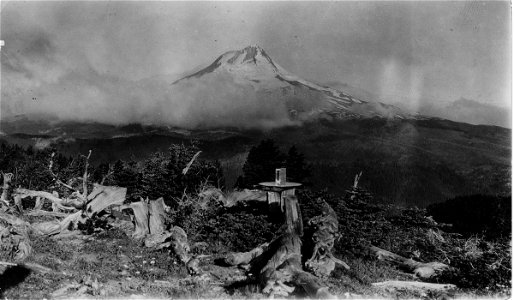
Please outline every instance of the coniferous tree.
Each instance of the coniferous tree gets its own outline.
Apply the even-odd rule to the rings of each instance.
[[[251,148],[246,161],[243,167],[243,186],[250,188],[259,183],[265,181],[273,181],[276,168],[286,167],[286,157],[275,144],[275,143],[271,138],[263,141],[257,146]]]
[[[310,175],[310,167],[306,164],[304,155],[302,153],[298,152],[297,148],[293,145],[289,150],[287,155],[286,164],[288,181],[300,182],[305,184],[307,179]]]
[[[130,200],[138,200],[138,196],[140,195],[140,174],[135,161],[126,162],[119,160],[114,164],[113,171],[113,175],[107,179],[105,184],[114,185],[128,188],[127,189],[127,198]]]
[[[141,193],[151,199],[155,199],[162,196],[168,205],[175,203],[172,198],[178,198],[182,197],[184,193],[193,194],[198,192],[198,188],[204,183],[218,187],[223,187],[223,176],[219,162],[204,161],[198,157],[194,160],[186,174],[182,174],[184,169],[200,149],[194,144],[190,145],[183,145],[174,144],[169,148],[167,152],[158,152],[144,162],[142,170]]]

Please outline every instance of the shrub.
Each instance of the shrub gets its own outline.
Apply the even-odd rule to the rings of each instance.
[[[452,223],[454,231],[469,236],[475,234],[483,234],[486,238],[491,239],[510,236],[511,230],[511,197],[501,197],[481,195],[472,195],[453,198],[445,202],[431,205],[427,208],[428,214],[432,215],[436,221],[444,223]]]

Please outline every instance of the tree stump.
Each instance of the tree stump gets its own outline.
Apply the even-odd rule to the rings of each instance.
[[[132,238],[139,239],[143,239],[145,246],[149,248],[159,249],[166,248],[171,248],[180,261],[185,264],[190,274],[198,274],[200,270],[198,266],[199,262],[198,258],[194,257],[190,254],[190,246],[188,242],[187,235],[183,229],[177,226],[173,226],[170,230],[166,230],[165,220],[166,216],[165,212],[166,208],[163,198],[150,201],[148,198],[144,201],[141,197],[141,201],[132,203],[122,208],[130,208],[134,211],[135,231]]]
[[[303,226],[300,208],[296,196],[292,195],[288,195],[284,197],[285,219],[284,224],[280,230],[282,233],[268,245],[262,245],[248,252],[231,254],[225,258],[225,262],[229,264],[236,265],[250,263],[252,273],[257,275],[263,292],[275,296],[286,296],[294,291],[295,287],[286,284],[290,284],[300,287],[311,297],[322,298],[332,298],[327,287],[323,286],[318,278],[302,269],[301,243],[301,238],[303,235]]]
[[[11,193],[12,191],[11,187],[12,179],[14,175],[13,173],[2,173],[3,177],[3,186],[2,193],[0,197],[0,201],[4,203],[4,204],[8,204],[9,199],[11,198]]]

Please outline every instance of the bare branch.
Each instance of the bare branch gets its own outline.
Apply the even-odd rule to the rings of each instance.
[[[100,184],[103,185],[106,179],[114,174],[114,165],[110,164],[109,163],[109,168],[107,174],[103,176],[102,180],[101,180]]]
[[[186,175],[189,170],[191,166],[197,158],[200,155],[201,151],[198,151],[192,158],[183,170],[182,169],[182,174],[185,175]]]
[[[86,158],[85,169],[84,168],[83,183],[83,192],[82,194],[83,198],[86,198],[88,193],[87,186],[88,173],[89,159],[91,155],[92,151],[93,150],[89,150],[89,152]]]
[[[360,179],[362,175],[362,171],[358,174],[356,174],[354,181],[354,183],[353,188],[356,189],[358,188],[358,184]]]
[[[50,173],[57,184],[61,185],[76,192],[79,192],[71,186],[65,183],[59,179],[57,175],[53,172],[53,163],[54,163],[53,159],[55,155],[55,151],[54,153],[53,151],[50,157],[49,168]]]

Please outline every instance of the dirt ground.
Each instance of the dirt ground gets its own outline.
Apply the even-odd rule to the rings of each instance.
[[[0,267],[0,297],[6,299],[65,299],[88,298],[263,298],[268,297],[260,293],[257,284],[250,282],[243,269],[225,266],[220,262],[223,254],[203,258],[200,265],[202,273],[196,276],[190,276],[184,266],[167,250],[152,251],[128,237],[122,228],[113,228],[108,230],[87,236],[81,235],[63,239],[56,239],[49,237],[36,237],[31,241],[35,252],[24,264],[34,263],[47,267],[49,271],[31,270],[22,266],[14,267]],[[361,282],[350,274],[340,274],[336,278],[332,277],[326,281],[332,293],[339,298],[358,298],[397,297],[402,295],[402,291],[390,291],[378,289]],[[403,296],[429,296],[425,294],[414,295],[411,291]],[[398,278],[409,278],[404,274],[398,272]],[[302,297],[302,292],[296,293],[296,297]]]

